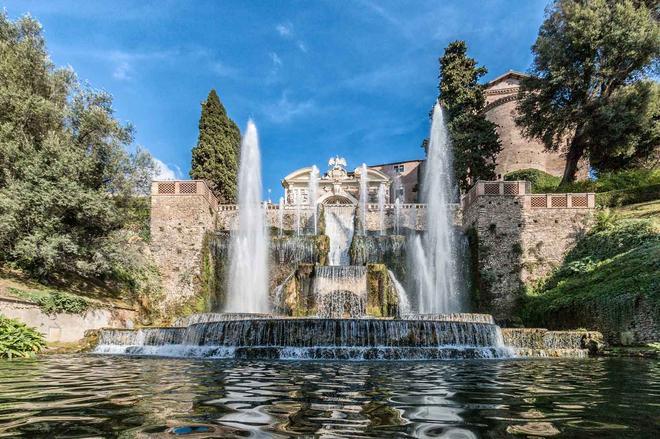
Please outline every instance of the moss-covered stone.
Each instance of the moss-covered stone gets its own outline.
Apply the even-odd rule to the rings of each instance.
[[[376,317],[392,317],[397,315],[398,311],[398,299],[395,288],[390,278],[386,264],[367,264],[367,298],[366,311],[368,315]]]

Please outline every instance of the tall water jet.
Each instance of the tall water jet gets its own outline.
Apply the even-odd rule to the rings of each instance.
[[[411,268],[418,296],[418,309],[420,313],[443,313],[460,311],[462,306],[462,297],[457,280],[457,272],[452,221],[451,203],[454,191],[452,169],[451,145],[441,106],[437,102],[434,108],[427,154],[422,183],[422,201],[426,203],[427,229],[425,234],[415,236],[413,244],[413,264]]]
[[[318,234],[317,221],[317,198],[319,178],[319,169],[314,165],[311,170],[309,180],[308,182],[309,206],[312,210],[313,226],[313,234],[316,235]]]
[[[394,231],[395,235],[400,235],[401,208],[401,200],[397,197],[394,204],[395,204],[395,208]]]
[[[362,163],[360,170],[360,179],[359,183],[360,189],[360,218],[362,230],[361,229],[362,235],[366,235],[366,220],[367,204],[369,200],[368,193],[368,182],[367,167],[365,163]]]
[[[280,197],[279,201],[278,210],[278,225],[279,229],[278,232],[278,236],[281,237],[283,236],[284,222],[284,198]]]
[[[227,303],[225,308],[226,312],[267,312],[270,308],[268,300],[268,265],[267,230],[265,226],[265,213],[261,203],[262,193],[261,164],[257,130],[254,124],[250,119],[241,144],[241,155],[238,180],[239,218],[238,228],[232,232],[230,246],[230,267]]]
[[[379,219],[380,235],[385,235],[385,208],[386,194],[385,185],[381,183],[378,190],[378,199]]]
[[[403,187],[400,175],[396,175],[394,178],[393,187],[393,191],[392,200],[394,201],[398,198],[403,202],[405,202],[405,194],[403,190],[402,191]]]
[[[294,193],[295,213],[295,220],[296,236],[300,236],[301,234],[301,195],[299,191],[295,191]]]

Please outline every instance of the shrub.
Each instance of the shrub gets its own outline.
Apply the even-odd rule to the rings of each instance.
[[[45,347],[45,342],[43,336],[34,329],[29,327],[22,323],[15,320],[0,316],[0,358],[9,358],[20,357],[25,358],[30,357],[41,350]]]
[[[63,313],[78,314],[82,314],[90,307],[90,303],[85,298],[62,292],[56,291],[38,298],[37,303],[46,314]]]
[[[630,188],[629,189],[615,190],[596,194],[596,204],[601,207],[618,207],[638,203],[660,199],[660,184]]]
[[[561,179],[545,172],[540,170],[530,168],[511,172],[504,176],[504,180],[508,181],[525,180],[531,182],[532,186],[532,191],[536,193],[555,192],[559,184]]]

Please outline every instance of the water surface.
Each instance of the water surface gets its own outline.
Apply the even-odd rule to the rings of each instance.
[[[537,435],[541,436],[595,438],[660,438],[660,362],[653,360],[620,359],[403,362],[252,362],[120,357],[88,355],[64,355],[0,363],[0,437],[289,437],[293,436],[489,438]]]

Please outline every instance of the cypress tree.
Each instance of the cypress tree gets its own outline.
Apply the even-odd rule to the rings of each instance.
[[[192,151],[192,164],[190,174],[191,178],[206,180],[214,194],[218,197],[219,201],[225,203],[235,203],[237,198],[237,180],[240,144],[240,130],[233,120],[229,118],[215,90],[213,88],[209,93],[207,99],[202,104],[202,110],[199,125],[199,135],[197,144]]]
[[[455,177],[462,191],[466,191],[476,180],[491,180],[495,178],[495,159],[502,148],[495,124],[487,120],[482,112],[485,106],[485,98],[482,85],[478,83],[479,79],[488,72],[484,66],[478,66],[476,61],[466,55],[467,47],[465,41],[454,41],[448,45],[440,61],[439,101],[446,111],[448,129],[452,142],[454,171]]]

